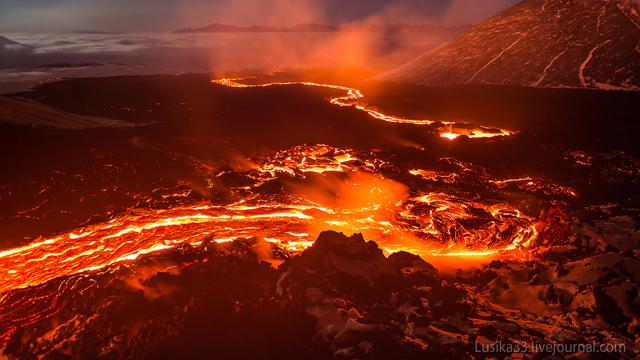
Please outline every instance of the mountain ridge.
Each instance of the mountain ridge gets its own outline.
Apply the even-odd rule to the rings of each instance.
[[[457,34],[469,29],[468,25],[449,26],[428,24],[421,24],[417,25],[411,24],[358,24],[354,27],[353,24],[341,25],[332,25],[313,23],[305,23],[287,27],[281,27],[260,25],[242,26],[233,25],[218,23],[213,23],[202,27],[185,28],[174,31],[175,34],[225,33],[275,33],[279,32],[288,33],[327,33],[336,32],[344,30],[355,31],[381,31],[395,33],[441,32],[453,33]]]
[[[180,29],[173,32],[179,34],[202,33],[249,33],[290,32],[328,32],[337,31],[337,27],[330,25],[315,24],[311,23],[307,24],[300,24],[293,27],[278,27],[261,25],[241,26],[217,23],[213,23],[202,27]]]
[[[640,2],[636,0],[605,0],[596,2],[583,0],[525,0],[485,21],[450,42],[375,78],[381,80],[414,83],[431,86],[444,86],[474,84],[508,85],[549,88],[574,88],[620,90],[640,90]]]

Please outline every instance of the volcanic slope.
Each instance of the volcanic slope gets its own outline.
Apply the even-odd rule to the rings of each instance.
[[[378,79],[392,81],[415,83],[431,86],[444,86],[468,84],[487,84],[524,86],[550,88],[582,88],[616,90],[640,90],[640,2],[636,0],[525,0],[487,20],[454,40],[400,67],[380,75]]]

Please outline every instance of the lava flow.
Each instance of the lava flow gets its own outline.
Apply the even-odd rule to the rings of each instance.
[[[345,86],[302,81],[265,83],[261,84],[249,84],[242,82],[248,80],[247,78],[223,78],[221,79],[213,80],[212,83],[223,86],[241,88],[251,88],[295,85],[299,85],[324,88],[337,90],[345,92],[347,94],[334,97],[329,100],[331,104],[344,107],[353,107],[366,113],[376,119],[392,123],[420,125],[430,125],[435,127],[440,136],[449,140],[454,140],[461,136],[466,136],[470,138],[486,138],[508,136],[515,134],[509,130],[470,125],[470,124],[445,121],[438,121],[426,119],[412,119],[385,114],[370,107],[369,105],[357,102],[364,98],[364,94],[358,89]]]
[[[488,204],[458,196],[409,188],[400,182],[383,176],[383,168],[393,166],[373,153],[365,153],[323,145],[295,147],[278,153],[268,159],[256,161],[257,168],[244,172],[220,171],[215,177],[220,181],[229,176],[245,178],[251,184],[247,186],[238,186],[233,190],[240,200],[228,204],[200,203],[166,209],[137,209],[112,220],[37,241],[25,246],[0,252],[0,271],[4,278],[0,285],[0,292],[43,283],[55,278],[103,268],[116,263],[133,260],[143,254],[165,249],[181,244],[197,244],[205,240],[223,242],[244,238],[262,239],[291,253],[302,251],[312,244],[318,233],[323,230],[334,230],[350,233],[363,233],[366,237],[377,241],[386,252],[407,251],[421,255],[442,256],[485,256],[511,253],[526,249],[537,236],[535,221],[507,203]],[[285,183],[285,191],[267,192],[261,190],[271,182]],[[405,176],[420,176],[425,172],[405,170]]]

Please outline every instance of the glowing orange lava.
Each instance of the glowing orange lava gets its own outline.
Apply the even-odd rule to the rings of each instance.
[[[445,133],[439,135],[450,140],[453,140],[459,137],[460,135],[449,132]]]
[[[134,260],[143,254],[171,248],[179,244],[198,244],[207,239],[216,242],[226,242],[244,238],[259,238],[295,253],[310,247],[321,230],[334,230],[349,233],[363,233],[367,239],[375,240],[386,252],[407,251],[421,255],[436,256],[484,257],[525,250],[537,236],[534,220],[506,204],[488,205],[437,192],[409,195],[403,185],[379,175],[379,169],[386,164],[378,158],[364,158],[353,150],[334,148],[324,145],[295,147],[278,153],[266,160],[257,162],[257,167],[245,174],[256,183],[238,188],[247,194],[241,201],[225,205],[202,203],[168,209],[137,209],[112,220],[36,241],[28,245],[0,252],[0,292],[40,284],[58,277],[101,269],[116,263]],[[342,177],[315,179],[290,195],[275,197],[252,190],[277,177],[304,178],[309,174],[340,173]],[[333,194],[327,198],[326,188]],[[424,174],[413,169],[412,174]]]
[[[212,80],[212,83],[223,86],[239,88],[250,88],[295,85],[300,85],[325,88],[344,91],[345,95],[334,97],[329,100],[331,104],[346,107],[352,107],[365,112],[373,118],[387,122],[403,124],[424,125],[438,125],[443,127],[440,131],[440,136],[448,139],[453,140],[461,136],[466,136],[470,138],[482,138],[501,137],[513,135],[513,131],[501,129],[490,129],[482,127],[474,127],[470,129],[470,124],[463,124],[459,128],[455,128],[456,122],[446,122],[423,119],[411,119],[385,114],[376,110],[365,104],[359,104],[358,101],[363,99],[364,95],[360,90],[346,86],[299,81],[300,82],[281,82],[258,84],[248,84],[241,82],[247,78],[221,78],[223,79]]]
[[[200,244],[206,237],[216,242],[226,242],[241,238],[257,237],[295,252],[302,251],[312,244],[317,234],[309,233],[312,228],[331,229],[348,232],[361,232],[378,241],[387,252],[406,251],[419,254],[471,256],[496,254],[502,251],[526,247],[535,236],[535,227],[531,225],[520,228],[508,245],[489,250],[471,251],[450,237],[448,246],[441,247],[435,242],[418,240],[442,238],[438,228],[445,221],[453,222],[471,217],[468,209],[441,194],[430,194],[409,200],[409,208],[398,214],[388,213],[377,204],[357,208],[345,209],[326,208],[318,204],[238,203],[226,206],[199,204],[167,210],[143,210],[100,224],[35,242],[29,245],[0,253],[0,272],[3,276],[0,292],[42,283],[54,278],[99,269],[112,264],[136,259],[141,255],[170,248],[178,244]],[[469,233],[464,236],[476,236],[475,242],[485,241],[497,231],[503,231],[513,222],[507,221],[499,224],[503,218],[517,219],[525,224],[529,220],[513,208],[485,207],[499,222],[487,229]],[[415,214],[411,208],[417,204],[433,205],[436,209],[424,214]]]

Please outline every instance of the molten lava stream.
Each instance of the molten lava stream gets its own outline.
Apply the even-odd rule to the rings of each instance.
[[[43,283],[54,278],[102,268],[111,264],[128,260],[133,260],[143,254],[170,248],[179,243],[198,243],[210,236],[219,241],[228,241],[235,238],[244,237],[280,238],[291,242],[291,247],[295,249],[300,241],[299,237],[287,233],[298,234],[304,230],[299,221],[312,218],[303,212],[312,209],[304,206],[292,207],[273,205],[261,205],[252,207],[238,206],[221,207],[203,204],[166,210],[142,210],[105,223],[94,225],[77,232],[71,232],[33,243],[23,247],[0,252],[0,272],[4,275],[0,287],[0,292],[12,289]]]
[[[251,88],[294,85],[300,85],[324,88],[345,91],[345,95],[334,97],[329,100],[331,104],[339,106],[348,107],[352,106],[359,110],[363,111],[373,118],[391,123],[421,125],[431,125],[435,126],[444,125],[439,131],[440,136],[449,140],[454,140],[461,136],[466,136],[470,138],[485,138],[511,136],[516,132],[503,129],[495,129],[467,124],[458,124],[454,122],[442,122],[425,119],[412,119],[388,115],[378,111],[365,104],[359,104],[358,101],[363,99],[364,95],[360,90],[346,86],[299,81],[289,82],[282,82],[259,84],[246,84],[241,82],[250,78],[221,78],[223,79],[212,80],[212,83],[223,86],[239,88]]]
[[[254,185],[237,188],[244,200],[228,205],[202,203],[162,210],[140,209],[107,222],[36,241],[26,246],[0,251],[0,274],[4,274],[0,286],[0,292],[40,284],[56,278],[104,268],[115,263],[134,260],[143,254],[170,248],[178,244],[199,244],[206,238],[221,243],[242,238],[258,238],[293,252],[302,251],[311,245],[321,231],[332,230],[348,233],[362,233],[368,240],[374,240],[387,252],[406,251],[423,256],[478,259],[517,254],[530,245],[538,234],[533,220],[507,204],[488,205],[442,193],[425,193],[411,194],[405,185],[380,175],[381,168],[390,165],[371,153],[320,145],[296,147],[278,152],[269,159],[258,161],[255,169],[234,176],[245,176]],[[281,177],[305,180],[290,186],[287,193],[266,195],[254,190],[267,182]],[[410,174],[430,179],[435,176],[426,170],[409,170]],[[323,174],[310,181],[307,174]],[[327,175],[339,173],[339,177]]]
[[[485,228],[467,231],[458,227],[459,238],[446,238],[450,227],[471,216],[468,204],[458,204],[443,194],[432,194],[408,200],[398,214],[398,209],[382,207],[378,204],[367,204],[357,208],[328,208],[311,202],[301,205],[270,203],[239,203],[226,206],[199,204],[166,210],[143,210],[100,224],[35,242],[26,246],[0,252],[0,272],[4,275],[0,287],[0,292],[43,283],[55,278],[103,268],[112,264],[135,259],[143,254],[170,248],[181,243],[198,244],[208,237],[217,242],[225,242],[240,238],[259,238],[284,247],[293,252],[301,251],[310,246],[320,230],[330,229],[349,233],[362,232],[367,238],[376,240],[386,252],[406,251],[429,256],[497,256],[502,250],[516,250],[528,244],[535,236],[535,227],[529,225],[528,219],[511,208],[489,207],[485,208],[495,216],[495,223]],[[496,233],[506,233],[510,228],[509,237],[505,236],[501,243],[491,249],[485,246]],[[456,241],[464,241],[475,246],[470,248]],[[421,212],[424,206],[433,207],[429,211]],[[437,239],[446,239],[446,244],[438,243]]]

